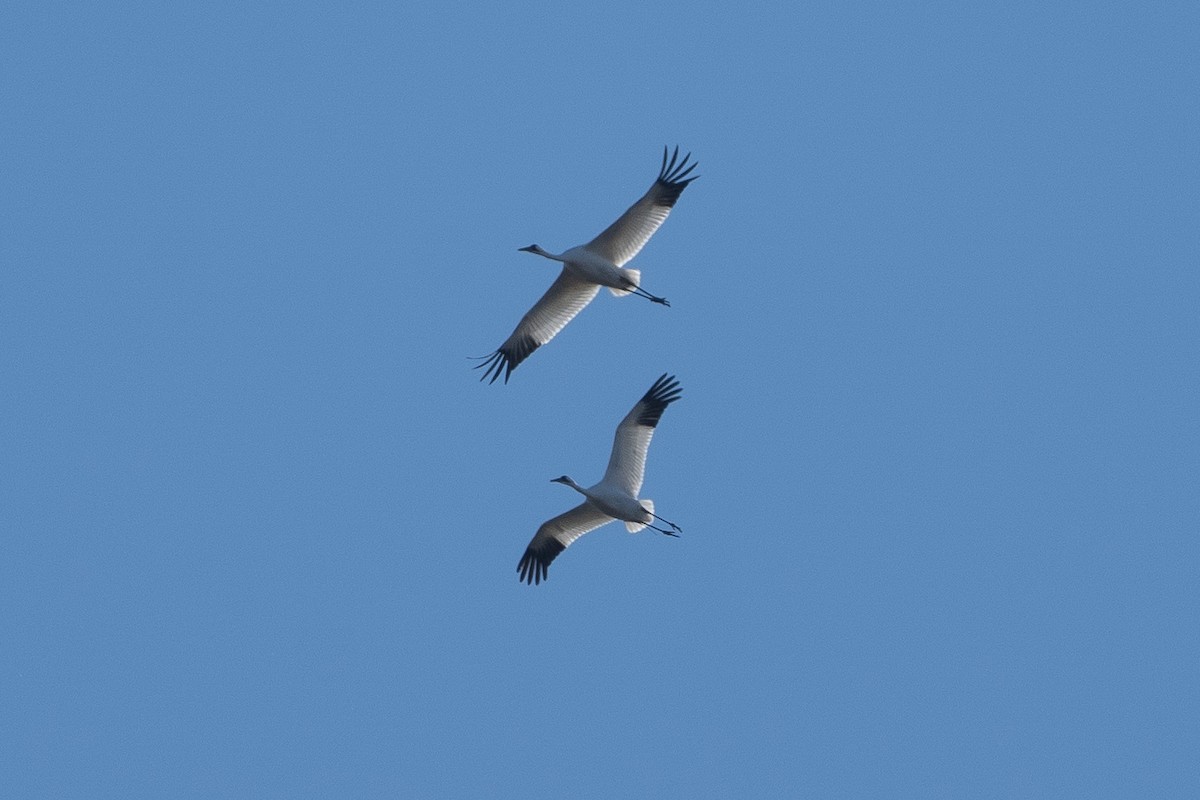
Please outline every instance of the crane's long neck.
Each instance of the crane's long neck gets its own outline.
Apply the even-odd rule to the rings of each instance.
[[[549,259],[564,263],[566,259],[561,255],[554,254],[547,251],[535,244],[524,248],[520,248],[521,251],[533,253]]]
[[[554,480],[554,482],[561,483],[570,487],[576,491],[582,494],[586,497],[591,498],[591,495],[588,490],[578,484],[568,476],[563,476]]]

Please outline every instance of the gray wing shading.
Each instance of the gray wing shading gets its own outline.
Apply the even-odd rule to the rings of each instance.
[[[594,239],[586,246],[618,266],[622,266],[634,257],[664,222],[681,194],[688,184],[699,176],[687,177],[699,162],[688,163],[690,153],[678,162],[678,145],[668,160],[668,150],[664,147],[663,161],[659,176],[649,190],[616,221]]]
[[[595,297],[601,287],[570,274],[565,268],[554,283],[522,319],[509,337],[496,351],[485,357],[475,368],[483,368],[484,372],[480,380],[494,383],[502,374],[506,384],[512,371],[535,350],[549,341]]]
[[[660,376],[648,391],[635,405],[618,426],[609,463],[603,481],[619,486],[636,498],[643,482],[646,455],[656,427],[666,407],[681,397],[681,387],[676,377],[665,374]]]
[[[586,501],[576,507],[543,523],[529,544],[518,566],[519,580],[531,585],[538,584],[547,578],[549,564],[577,538],[614,519]]]

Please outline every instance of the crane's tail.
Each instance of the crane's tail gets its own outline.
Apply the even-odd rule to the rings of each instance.
[[[632,282],[632,286],[636,287],[640,285],[640,270],[623,268],[622,267],[621,272],[626,279]],[[632,293],[632,290],[614,288],[610,287],[611,293],[615,296],[622,297]]]
[[[646,527],[646,523],[642,523],[626,521],[625,524],[626,528],[629,533],[637,533]],[[652,500],[642,499],[638,501],[646,510],[653,514],[654,510],[654,504]]]

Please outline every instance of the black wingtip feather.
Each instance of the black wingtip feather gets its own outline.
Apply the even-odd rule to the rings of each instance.
[[[674,376],[663,373],[641,399],[644,407],[638,418],[638,424],[652,428],[656,427],[663,413],[668,405],[681,398],[682,392],[679,381]]]
[[[483,358],[482,362],[473,369],[485,368],[480,380],[493,384],[502,375],[506,384],[512,371],[540,345],[530,336],[524,336],[512,344],[506,343],[491,354]]]
[[[566,547],[552,537],[536,547],[532,544],[526,550],[518,566],[519,582],[524,582],[530,585],[535,585],[548,578],[548,568],[550,564]]]
[[[663,162],[656,183],[660,188],[660,195],[656,200],[656,205],[673,206],[688,184],[701,176],[687,176],[698,166],[698,162],[688,163],[691,156],[690,152],[683,157],[682,161],[678,160],[679,148],[677,144],[668,162],[668,148],[664,146]]]
[[[481,363],[475,366],[474,369],[484,368],[485,370],[480,379],[481,382],[486,381],[493,383],[504,372],[507,366],[507,372],[511,373],[512,367],[508,366],[508,359],[504,351],[499,349],[488,356],[484,357]],[[507,375],[505,375],[505,381],[507,384]]]

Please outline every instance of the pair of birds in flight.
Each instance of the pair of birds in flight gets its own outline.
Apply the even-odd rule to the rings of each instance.
[[[700,176],[689,176],[698,163],[689,163],[690,153],[678,160],[678,146],[669,158],[665,147],[659,175],[648,191],[612,224],[591,241],[555,255],[535,244],[520,249],[564,264],[558,278],[518,324],[514,331],[497,350],[481,359],[482,379],[492,383],[502,376],[506,384],[513,370],[539,347],[547,343],[606,286],[616,296],[635,294],[667,307],[667,300],[642,289],[640,271],[623,266],[632,260],[664,222],[686,186]],[[612,520],[622,520],[630,534],[647,528],[676,537],[682,528],[656,514],[652,500],[637,498],[643,481],[646,454],[653,434],[665,408],[681,396],[679,381],[664,373],[618,425],[608,466],[601,482],[585,488],[565,475],[552,480],[571,487],[586,497],[580,505],[541,524],[518,565],[519,579],[533,585],[547,578],[550,563],[580,536]],[[656,520],[667,527],[653,525]]]

